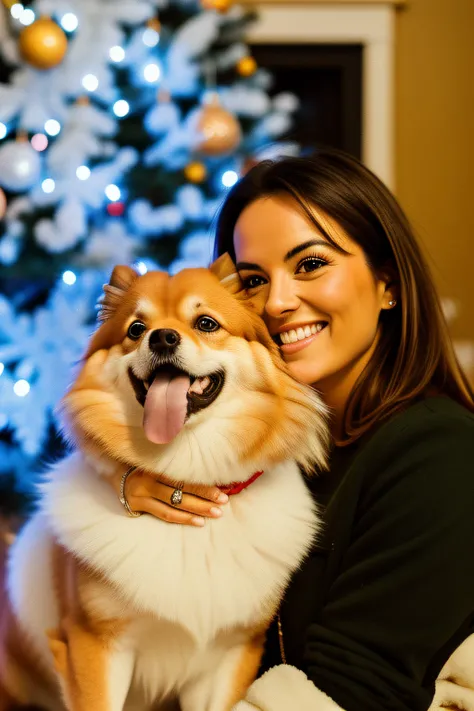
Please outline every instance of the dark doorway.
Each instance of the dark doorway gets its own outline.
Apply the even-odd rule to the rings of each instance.
[[[317,144],[340,148],[361,159],[362,145],[362,86],[363,46],[356,44],[345,45],[277,44],[253,44],[252,52],[260,67],[267,69],[275,76],[270,95],[289,91],[297,95],[301,103],[292,128],[285,138],[296,141],[303,147],[304,152],[310,152]]]

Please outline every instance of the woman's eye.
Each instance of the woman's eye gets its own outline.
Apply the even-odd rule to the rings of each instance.
[[[127,334],[130,339],[134,340],[138,340],[141,336],[147,329],[146,325],[140,321],[135,321],[129,326]]]
[[[266,283],[264,278],[260,276],[254,275],[243,279],[243,284],[246,289],[249,289],[256,288]]]
[[[298,268],[298,273],[309,273],[317,270],[322,267],[327,265],[326,261],[320,258],[308,258],[301,263]]]
[[[214,319],[210,317],[206,316],[200,316],[196,322],[195,327],[199,330],[203,332],[207,332],[207,333],[216,331],[220,329],[220,324]]]

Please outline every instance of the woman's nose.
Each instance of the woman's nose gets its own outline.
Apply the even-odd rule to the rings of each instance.
[[[280,277],[273,278],[271,282],[267,301],[265,306],[265,310],[268,316],[273,318],[277,318],[287,312],[296,310],[300,303],[299,298],[295,291],[293,280],[285,275]]]

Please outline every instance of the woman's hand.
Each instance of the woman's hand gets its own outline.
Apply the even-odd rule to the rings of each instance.
[[[222,516],[222,506],[228,502],[228,496],[214,486],[194,485],[184,485],[182,503],[177,506],[172,506],[170,502],[171,496],[177,485],[160,475],[159,480],[154,476],[138,468],[127,477],[125,489],[125,495],[131,509],[135,511],[149,514],[167,522],[201,527],[205,525],[205,518],[218,518]],[[109,479],[119,497],[121,480],[125,469],[120,469]]]

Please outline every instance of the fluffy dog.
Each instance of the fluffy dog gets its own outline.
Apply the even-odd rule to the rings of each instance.
[[[0,708],[34,703],[50,711],[114,711],[159,708],[178,702],[182,711],[229,711],[254,679],[260,663],[265,631],[275,614],[287,582],[309,550],[318,526],[318,516],[299,470],[324,466],[327,437],[324,408],[314,391],[293,381],[258,313],[258,306],[243,289],[230,258],[224,255],[209,269],[186,270],[173,277],[157,271],[141,276],[129,267],[116,267],[102,298],[101,325],[93,336],[77,378],[63,402],[68,434],[76,447],[74,453],[51,470],[42,489],[39,510],[26,525],[10,550],[0,646]],[[212,484],[234,493],[220,520],[211,520],[201,529],[167,524],[150,516],[130,519],[106,479],[119,463],[167,476],[176,482]]]

